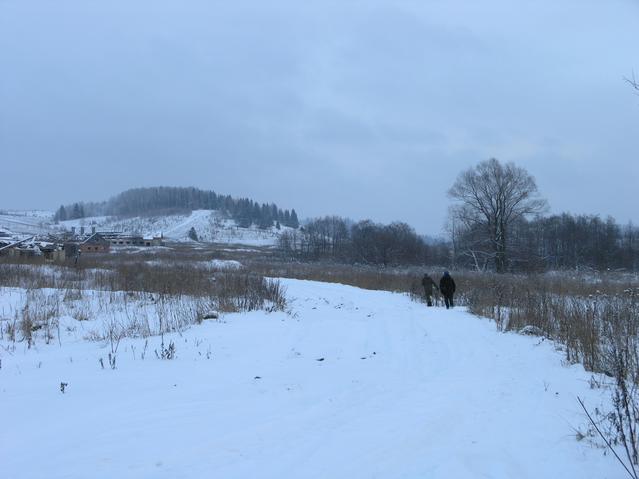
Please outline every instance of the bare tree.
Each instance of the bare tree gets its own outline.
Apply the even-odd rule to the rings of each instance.
[[[451,210],[451,214],[467,229],[475,232],[482,231],[485,237],[488,250],[493,257],[496,271],[500,273],[506,271],[508,237],[511,227],[517,220],[541,213],[547,208],[547,202],[539,197],[535,180],[526,170],[511,163],[502,164],[497,159],[489,159],[461,173],[447,194],[458,203]]]

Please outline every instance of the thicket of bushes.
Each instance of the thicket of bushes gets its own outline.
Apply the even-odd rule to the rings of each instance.
[[[285,303],[283,292],[278,282],[245,270],[238,271],[220,268],[211,268],[197,262],[151,262],[105,257],[103,261],[96,257],[78,267],[67,264],[38,264],[30,262],[0,262],[0,286],[29,289],[50,288],[65,290],[90,290],[153,293],[172,296],[186,296],[215,298],[221,304],[237,304],[237,311],[258,309],[269,302],[281,309]]]
[[[44,265],[22,260],[4,261],[0,263],[0,286],[26,289],[21,306],[8,317],[2,317],[0,333],[11,341],[25,341],[30,348],[38,333],[47,343],[60,336],[59,321],[60,315],[67,315],[81,321],[101,316],[108,318],[102,330],[94,331],[89,338],[107,340],[112,346],[112,353],[108,363],[112,365],[120,338],[132,336],[147,336],[181,330],[208,317],[217,317],[219,313],[249,311],[263,309],[271,311],[284,310],[286,306],[285,291],[279,282],[245,270],[216,269],[197,262],[183,263],[152,263],[108,256],[94,258],[80,267],[48,264]]]

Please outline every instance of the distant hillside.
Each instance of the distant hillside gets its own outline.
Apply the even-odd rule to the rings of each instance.
[[[12,234],[45,234],[49,232],[51,228],[51,212],[41,211],[0,211],[0,231]]]
[[[146,237],[161,236],[168,240],[181,242],[197,240],[203,242],[209,242],[233,244],[240,244],[250,246],[271,246],[276,244],[281,233],[294,231],[286,226],[262,228],[254,225],[247,227],[238,227],[237,222],[226,217],[217,210],[195,210],[182,214],[177,213],[168,215],[163,214],[120,217],[112,216],[100,216],[61,221],[58,226],[68,231],[74,226],[77,230],[84,226],[87,231],[93,226],[99,231],[111,231],[142,235]]]
[[[223,217],[234,220],[239,227],[246,228],[253,226],[263,229],[281,226],[297,228],[299,223],[295,209],[283,210],[274,204],[259,203],[247,198],[234,198],[228,195],[220,195],[214,192],[190,187],[151,187],[149,188],[136,188],[125,191],[104,202],[79,202],[59,207],[54,216],[55,221],[75,220],[89,217],[112,216],[121,218],[159,215],[188,214],[195,210],[215,210]]]

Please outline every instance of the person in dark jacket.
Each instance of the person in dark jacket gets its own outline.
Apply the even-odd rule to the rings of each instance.
[[[441,293],[444,297],[445,304],[447,309],[452,308],[453,306],[453,296],[455,292],[456,288],[455,283],[453,279],[450,275],[448,271],[445,271],[444,274],[440,280],[439,288]]]
[[[431,307],[433,304],[432,297],[433,299],[433,288],[439,290],[438,286],[432,278],[428,274],[424,274],[423,278],[421,283],[424,289],[424,294],[427,302],[427,306]]]

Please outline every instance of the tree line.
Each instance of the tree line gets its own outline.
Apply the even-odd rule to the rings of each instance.
[[[528,272],[552,269],[571,269],[590,268],[599,270],[614,269],[639,270],[639,229],[631,224],[622,227],[612,218],[602,219],[597,216],[568,214],[544,216],[548,204],[539,194],[535,179],[526,170],[511,163],[502,163],[495,159],[490,159],[462,172],[449,191],[449,196],[454,202],[450,210],[448,230],[450,234],[453,266],[501,272]]]
[[[611,216],[604,220],[597,216],[589,215],[573,215],[565,213],[560,215],[519,220],[510,226],[506,249],[508,253],[504,267],[504,271],[521,272],[568,269],[620,270],[639,271],[639,228],[632,224],[620,225]],[[452,229],[451,247],[453,264],[458,267],[480,270],[493,270],[495,254],[490,242],[480,227]]]
[[[243,227],[254,225],[262,228],[286,226],[293,228],[299,227],[299,220],[295,209],[289,210],[283,210],[275,204],[259,203],[247,198],[234,198],[229,195],[221,195],[209,190],[203,190],[191,187],[152,187],[148,188],[138,188],[127,190],[104,202],[83,202],[60,206],[54,216],[55,222],[94,216],[117,216],[121,217],[160,214],[171,214],[189,212],[197,209],[220,210]]]
[[[602,220],[599,216],[566,214],[546,216],[547,202],[539,194],[535,180],[526,170],[511,163],[503,163],[491,158],[461,173],[448,192],[453,203],[450,209],[447,240],[427,241],[405,223],[378,224],[369,220],[356,222],[335,216],[328,216],[310,221],[299,230],[281,235],[279,246],[284,255],[304,260],[322,260],[387,266],[404,265],[417,265],[508,272],[534,272],[560,269],[639,270],[639,229],[631,224],[621,226],[612,218]]]
[[[452,201],[447,228],[449,235],[447,240],[430,241],[416,233],[409,225],[399,222],[381,224],[368,220],[356,222],[336,216],[328,216],[308,221],[301,229],[295,210],[282,210],[274,204],[261,204],[246,198],[238,199],[194,188],[164,187],[131,189],[101,203],[76,203],[58,208],[55,219],[60,221],[91,216],[131,216],[183,212],[195,209],[212,209],[222,211],[244,228],[253,225],[263,228],[287,226],[296,230],[283,232],[279,240],[280,251],[286,256],[303,260],[327,260],[352,264],[367,264],[387,266],[404,265],[419,265],[507,272],[530,272],[557,269],[621,269],[639,271],[639,229],[632,224],[620,225],[612,217],[602,220],[599,216],[566,214],[546,216],[547,203],[539,194],[535,180],[527,171],[513,164],[490,159],[462,172],[448,192]]]
[[[351,264],[363,264],[387,266],[404,266],[408,265],[496,271],[494,247],[481,227],[451,229],[451,239],[429,240],[419,235],[406,223],[377,224],[369,220],[356,222],[336,216],[327,216],[309,221],[299,229],[282,233],[279,239],[279,249],[286,257],[309,261],[330,261]],[[509,226],[504,272],[537,272],[551,270],[618,270],[639,271],[639,228],[631,224],[620,225],[612,218],[603,219],[592,215],[564,214],[520,220]]]
[[[447,264],[450,259],[450,248],[445,241],[428,241],[416,233],[414,229],[405,223],[397,222],[389,224],[381,224],[368,220],[356,222],[336,216],[327,216],[309,221],[298,230],[284,232],[280,235],[279,242],[280,251],[290,258],[315,261],[324,260],[354,264],[363,264],[387,266],[436,264],[437,265]]]

